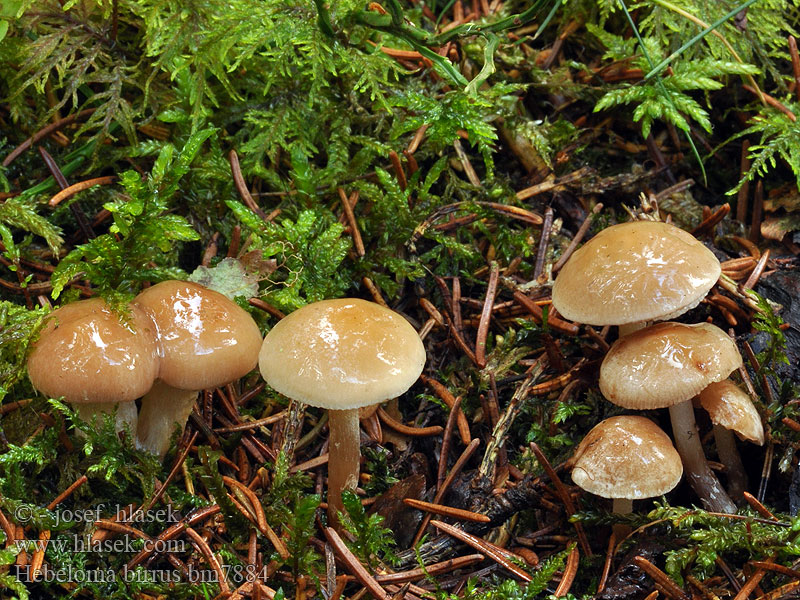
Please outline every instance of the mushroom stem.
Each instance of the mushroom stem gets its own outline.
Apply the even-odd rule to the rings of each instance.
[[[616,514],[624,515],[632,513],[633,508],[633,500],[625,498],[614,498],[612,505],[612,512]]]
[[[135,401],[114,403],[80,403],[72,402],[71,406],[82,420],[90,424],[95,416],[99,422],[104,414],[111,414],[116,408],[115,421],[115,431],[118,433],[124,430],[126,425],[134,435],[137,430],[137,411]]]
[[[137,430],[137,447],[142,450],[146,450],[163,458],[169,448],[170,438],[177,423],[182,429],[185,425],[191,412],[198,394],[197,390],[185,390],[173,387],[158,379],[148,393],[142,398]]]
[[[328,487],[328,523],[338,530],[340,526],[338,512],[343,511],[342,490],[356,491],[360,468],[360,445],[359,412],[356,408],[344,410],[329,410]]]
[[[739,500],[743,499],[743,493],[747,488],[747,478],[740,454],[737,448],[736,441],[732,431],[720,425],[714,424],[713,429],[718,455],[720,460],[727,468],[727,472],[728,492],[734,499]]]
[[[670,406],[669,408],[676,448],[682,459],[685,474],[689,483],[695,492],[700,498],[705,508],[710,511],[724,513],[736,513],[736,507],[725,491],[716,476],[711,472],[703,452],[691,402],[687,401]]]
[[[619,338],[625,337],[630,334],[645,328],[649,322],[646,321],[637,322],[619,325],[618,334]]]

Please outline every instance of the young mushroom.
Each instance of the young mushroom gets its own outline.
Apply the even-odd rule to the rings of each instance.
[[[146,289],[135,298],[134,303],[148,312],[156,325],[161,356],[157,381],[142,399],[138,428],[138,443],[141,448],[163,457],[168,449],[171,434],[177,424],[184,427],[200,390],[221,386],[241,377],[253,369],[257,363],[261,339],[260,331],[250,315],[224,295],[194,283],[179,281],[166,281]]]
[[[735,443],[733,431],[742,439],[750,441],[760,446],[764,444],[764,431],[760,417],[748,394],[743,391],[730,380],[726,379],[709,385],[700,394],[698,398],[701,405],[709,414],[712,422],[717,451],[720,460],[728,469],[728,490],[734,498],[741,499],[747,487],[747,476]]]
[[[742,364],[742,359],[733,341],[721,329],[706,323],[690,325],[665,321],[638,331],[617,340],[608,351],[600,370],[600,389],[604,396],[613,403],[624,408],[639,410],[669,408],[676,448],[681,456],[688,481],[708,509],[717,512],[735,512],[736,508],[707,464],[697,431],[691,399],[710,384],[724,379]]]
[[[143,310],[135,306],[127,306],[128,314],[118,315],[101,299],[89,299],[65,305],[50,313],[27,361],[28,373],[34,388],[53,398],[64,397],[84,421],[90,421],[94,415],[109,413],[116,408],[116,429],[121,432],[126,424],[135,435],[137,424],[136,399],[149,390],[158,373],[159,363],[157,351],[155,326]]]
[[[343,509],[341,494],[344,489],[354,490],[358,482],[360,453],[359,408],[379,403],[402,394],[416,381],[422,371],[426,359],[424,347],[415,329],[400,315],[375,303],[357,299],[338,299],[316,302],[300,308],[278,322],[266,336],[259,357],[259,367],[264,378],[273,389],[289,398],[329,410],[328,522],[338,527],[338,512]]]
[[[600,326],[620,325],[620,337],[641,328],[648,322],[675,318],[699,304],[721,275],[721,266],[714,254],[688,232],[669,224],[651,221],[635,221],[612,226],[602,230],[573,254],[558,274],[552,290],[552,304],[565,318],[581,323]]]
[[[589,492],[602,497],[613,499],[613,512],[626,515],[632,511],[632,500],[649,498],[665,494],[674,488],[680,480],[683,470],[680,457],[669,438],[660,428],[647,418],[636,416],[619,416],[604,420],[590,430],[577,447],[567,466],[571,468],[572,478],[576,485]]]

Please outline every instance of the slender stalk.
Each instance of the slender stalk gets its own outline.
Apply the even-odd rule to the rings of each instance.
[[[328,522],[337,530],[341,530],[338,513],[343,510],[342,497],[342,490],[349,490],[354,491],[358,482],[360,466],[360,438],[358,408],[346,410],[329,410],[329,451],[328,474]]]
[[[177,424],[183,429],[191,412],[198,394],[197,390],[182,390],[171,386],[158,379],[149,392],[142,398],[137,431],[137,447],[157,455],[163,458],[169,448],[170,438]]]
[[[735,438],[732,431],[720,425],[714,424],[713,429],[718,454],[720,461],[727,467],[728,473],[727,477],[728,487],[728,492],[735,500],[743,500],[743,493],[747,488],[747,476],[737,447]]]
[[[676,447],[681,457],[684,467],[684,472],[690,485],[700,498],[705,508],[709,511],[723,513],[736,513],[736,507],[725,491],[716,476],[711,472],[704,455],[695,420],[691,401],[687,401],[669,407]]]

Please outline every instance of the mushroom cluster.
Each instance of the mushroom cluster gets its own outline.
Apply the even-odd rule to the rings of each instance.
[[[176,424],[185,425],[199,390],[226,384],[244,375],[255,367],[261,342],[259,329],[249,314],[223,295],[194,283],[168,280],[150,287],[137,296],[120,319],[103,300],[94,299],[76,302],[59,308],[51,313],[28,359],[28,372],[34,388],[52,397],[63,396],[85,421],[117,407],[117,430],[127,426],[136,433],[138,447],[163,457],[168,449],[170,436]],[[135,399],[142,397],[141,408],[137,418]]]
[[[259,367],[264,378],[271,387],[291,399],[328,410],[329,419],[328,502],[328,523],[338,525],[338,512],[342,510],[342,491],[355,489],[359,476],[360,450],[359,408],[376,404],[401,395],[416,381],[422,371],[426,357],[423,344],[415,329],[400,315],[373,302],[348,298],[316,302],[300,308],[278,322],[265,337],[259,356]]]
[[[721,512],[735,512],[735,505],[708,466],[700,442],[691,400],[709,386],[724,380],[743,363],[736,345],[723,331],[710,324],[687,325],[671,322],[651,323],[675,318],[699,304],[719,278],[721,267],[713,253],[687,232],[666,223],[647,221],[638,221],[609,227],[590,240],[567,261],[553,286],[553,305],[566,318],[593,325],[620,325],[620,337],[609,349],[600,369],[600,390],[614,404],[634,410],[669,408],[675,442],[688,481],[708,509]],[[727,450],[721,449],[727,441],[730,449],[733,440],[720,433],[724,441],[717,446],[721,457]],[[762,429],[758,419],[749,431]],[[757,413],[748,399],[750,416]]]

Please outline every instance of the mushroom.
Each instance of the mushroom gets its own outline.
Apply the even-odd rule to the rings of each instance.
[[[143,310],[135,306],[128,306],[128,314],[118,315],[100,298],[75,302],[58,308],[46,317],[45,324],[27,362],[29,376],[34,387],[39,391],[53,398],[62,397],[72,405],[82,420],[89,422],[94,415],[109,413],[116,408],[116,429],[121,432],[127,423],[134,435],[137,427],[136,399],[149,390],[159,371],[155,326]]]
[[[360,455],[359,408],[379,403],[402,394],[416,381],[422,371],[426,359],[424,347],[415,329],[400,315],[377,304],[359,299],[336,299],[312,303],[297,310],[278,322],[266,336],[259,357],[259,367],[264,378],[273,389],[289,398],[329,410],[328,521],[338,527],[338,512],[343,509],[341,491],[355,489],[358,480]]]
[[[600,390],[609,401],[624,408],[640,410],[669,407],[676,448],[680,454],[689,483],[709,510],[720,512],[735,512],[735,506],[709,468],[702,449],[695,421],[691,399],[710,384],[724,379],[743,362],[734,342],[722,330],[710,324],[702,323],[692,325],[670,322],[664,322],[642,329],[617,340],[608,351],[600,370]]]
[[[143,291],[134,300],[135,304],[148,312],[156,325],[161,356],[158,380],[142,399],[138,428],[138,443],[141,448],[163,457],[168,449],[170,436],[176,423],[183,429],[200,390],[224,385],[248,373],[257,363],[261,337],[258,327],[250,315],[227,297],[195,283],[180,281],[165,281]]]
[[[734,431],[741,439],[748,440],[760,446],[764,444],[764,433],[761,419],[748,394],[735,385],[729,378],[709,385],[699,394],[699,401],[711,418],[717,450],[720,460],[728,468],[728,490],[734,498],[741,499],[747,487],[747,477],[733,435]]]
[[[647,418],[639,416],[618,416],[604,420],[591,429],[577,447],[568,464],[572,471],[572,478],[576,485],[593,494],[613,500],[613,512],[626,515],[632,511],[632,500],[649,498],[665,494],[674,488],[680,480],[683,470],[680,457],[668,436],[655,424]]]
[[[620,325],[620,337],[641,328],[648,322],[675,318],[699,304],[721,275],[721,266],[714,254],[688,232],[669,224],[651,221],[636,221],[612,226],[602,230],[573,254],[558,274],[552,290],[552,304],[564,317],[577,322],[600,326]]]

